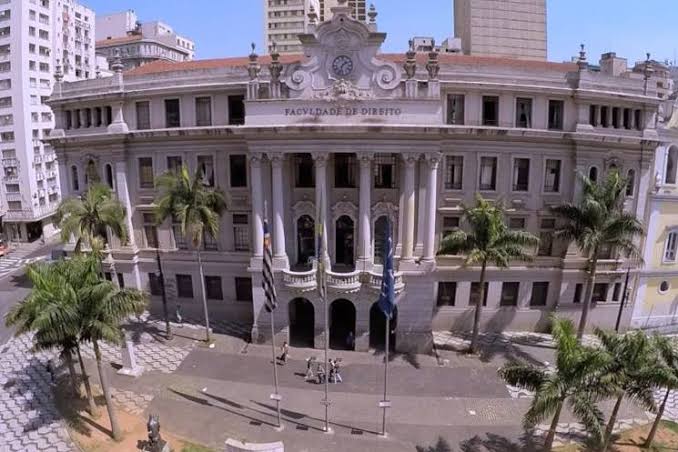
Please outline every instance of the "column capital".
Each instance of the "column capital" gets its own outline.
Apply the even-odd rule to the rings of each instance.
[[[261,167],[261,165],[266,154],[258,152],[253,152],[255,153],[249,153],[248,156],[250,166],[255,167]]]
[[[401,157],[405,163],[407,167],[413,167],[415,163],[419,160],[421,155],[420,153],[406,152],[401,154]]]
[[[311,155],[317,167],[324,167],[326,166],[329,159],[329,152],[311,152]]]
[[[357,156],[359,160],[361,167],[366,166],[364,167],[369,167],[374,159],[375,155],[375,153],[371,152],[367,152],[365,153],[361,153]]]
[[[277,168],[281,168],[286,157],[286,154],[278,152],[272,152],[267,154],[269,160],[270,160],[272,167]]]
[[[436,152],[432,153],[425,153],[424,155],[424,159],[428,164],[430,168],[431,169],[437,169],[439,164],[442,160],[442,153]]]

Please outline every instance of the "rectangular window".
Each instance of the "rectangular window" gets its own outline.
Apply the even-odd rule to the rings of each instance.
[[[161,279],[159,275],[153,272],[154,273],[148,273],[148,275],[150,294],[153,296],[162,296],[162,284]]]
[[[445,169],[445,188],[448,190],[462,190],[463,172],[463,156],[447,156],[445,160],[446,164]]]
[[[561,160],[547,159],[545,165],[544,188],[544,192],[553,193],[559,192],[560,186]]]
[[[209,232],[205,231],[203,235],[203,248],[208,251],[217,251],[218,249],[218,243],[216,239]]]
[[[530,160],[526,158],[514,158],[513,173],[513,191],[518,191],[523,192],[528,191],[529,182],[530,164]]]
[[[196,119],[196,126],[200,127],[203,126],[212,126],[212,114],[211,97],[195,97]]]
[[[480,282],[472,282],[471,286],[470,291],[469,305],[475,306],[480,298]],[[489,283],[485,281],[484,288],[483,306],[487,306],[487,302]]]
[[[447,124],[454,125],[464,125],[464,102],[465,100],[464,95],[453,94],[455,95],[448,95],[447,98]]]
[[[615,302],[619,302],[621,293],[622,285],[621,283],[615,283],[613,288],[612,301]]]
[[[175,247],[178,249],[186,249],[188,248],[185,234],[183,234],[181,228],[181,224],[178,219],[173,217],[172,220],[172,231]]]
[[[294,158],[295,162],[295,186],[298,188],[312,188],[316,185],[314,180],[315,172],[314,163],[310,154],[304,153],[300,154],[295,154]]]
[[[334,159],[334,166],[335,188],[355,188],[356,184],[355,177],[356,158],[354,154],[335,154]]]
[[[492,191],[496,189],[497,163],[497,157],[481,157],[480,162],[479,187],[480,190]]]
[[[508,223],[508,225],[509,229],[514,230],[525,230],[526,224],[526,219],[523,217],[510,217]]]
[[[223,300],[223,296],[222,283],[221,277],[217,276],[205,276],[205,283],[206,295],[208,300]]]
[[[528,98],[516,98],[516,127],[521,128],[532,128],[532,99]]]
[[[229,125],[245,125],[245,111],[244,96],[228,96],[229,121]]]
[[[542,219],[540,224],[539,239],[538,256],[551,256],[553,251],[553,241],[555,229],[555,219]]]
[[[235,281],[236,301],[252,302],[252,279],[248,277],[235,277]]]
[[[391,154],[377,154],[374,160],[374,164],[373,168],[374,172],[374,188],[391,189],[396,187],[396,182],[397,178],[396,174],[397,162],[395,155]]]
[[[232,155],[229,157],[230,167],[230,186],[234,188],[241,187],[247,187],[247,164],[245,155]]]
[[[609,109],[607,106],[600,106],[600,114],[601,124],[599,124],[603,127],[609,127],[610,124],[608,115]]]
[[[437,306],[455,306],[456,291],[457,283],[455,282],[438,282]]]
[[[151,129],[150,116],[150,101],[141,101],[136,103],[136,111],[137,129],[142,130]]]
[[[22,209],[22,202],[20,201],[8,201],[7,204],[8,210],[11,211],[21,211]]]
[[[498,126],[499,102],[499,97],[495,96],[483,96],[482,101],[482,125],[489,126]]]
[[[181,298],[193,298],[192,275],[178,274],[176,276],[177,295]]]
[[[166,128],[173,128],[181,126],[180,103],[179,99],[167,99],[164,101],[165,105],[165,110]]]
[[[607,294],[608,288],[608,283],[595,283],[593,288],[592,299],[593,302],[605,302]]]
[[[180,156],[168,156],[167,159],[167,170],[176,174],[178,174],[181,170],[183,164],[182,157]]]
[[[530,306],[546,306],[547,302],[548,294],[549,282],[534,282],[532,288],[532,292],[530,302]]]
[[[664,260],[671,262],[675,262],[678,248],[678,232],[672,232],[668,234],[666,242],[666,246]]]
[[[460,220],[460,216],[444,216],[443,219],[443,226],[442,230],[443,238],[459,228]]]
[[[632,116],[631,109],[627,108],[623,108],[623,127],[626,129],[631,129],[631,118]]]
[[[620,128],[620,108],[616,107],[612,107],[612,126],[615,128]]]
[[[250,247],[249,228],[249,219],[247,214],[233,214],[233,233],[234,247],[235,251],[249,251]]]
[[[595,105],[590,105],[589,110],[589,124],[594,127],[596,127],[599,125],[598,122],[597,114],[598,110],[599,107]]]
[[[154,188],[154,183],[153,162],[151,157],[143,157],[138,159],[139,171],[139,184],[140,188],[150,189]]]
[[[104,275],[105,279],[110,282],[112,282],[112,273],[110,272],[105,272]]]
[[[143,226],[145,242],[147,248],[158,248],[158,240],[157,229],[155,219],[155,215],[151,213],[143,213]]]
[[[502,289],[500,301],[500,306],[517,306],[518,302],[518,297],[520,282],[504,282],[502,285]]]
[[[560,100],[549,100],[548,109],[548,129],[553,130],[563,130],[563,122],[564,102]]]
[[[118,285],[122,290],[125,286],[124,279],[124,274],[122,273],[117,273],[117,279]]]
[[[643,130],[642,115],[642,111],[638,109],[637,109],[635,110],[634,111],[634,118],[635,126],[637,130]]]
[[[581,303],[582,296],[583,290],[583,284],[579,283],[575,285],[575,291],[573,299],[573,303]]]
[[[197,156],[198,171],[201,176],[203,185],[210,187],[214,187],[215,182],[214,175],[214,165],[212,156]]]

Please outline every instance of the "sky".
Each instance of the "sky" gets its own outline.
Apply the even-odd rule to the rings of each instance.
[[[651,52],[653,60],[675,60],[678,49],[678,0],[547,0],[548,28],[548,59],[552,61],[568,60],[578,53],[580,42],[586,45],[589,62],[596,63],[602,53],[613,51],[619,56],[628,58],[630,64],[645,59],[645,52]],[[263,0],[79,0],[100,14],[134,9],[141,21],[161,20],[196,42],[197,59],[247,55],[250,50],[250,42],[256,42],[258,50],[263,48]],[[453,0],[373,0],[379,14],[377,19],[379,30],[388,33],[383,52],[405,52],[408,40],[413,36],[433,36],[439,42],[453,34]]]

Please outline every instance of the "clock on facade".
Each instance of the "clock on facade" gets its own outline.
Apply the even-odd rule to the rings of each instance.
[[[353,62],[351,58],[345,55],[340,55],[334,59],[332,65],[332,69],[335,75],[341,77],[345,77],[352,73],[354,67]]]

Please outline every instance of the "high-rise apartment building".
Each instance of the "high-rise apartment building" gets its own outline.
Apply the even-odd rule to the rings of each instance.
[[[355,19],[364,22],[367,20],[367,9],[365,0],[348,0],[347,4],[350,8],[350,15]],[[320,21],[329,20],[332,16],[331,9],[339,4],[339,0],[319,0],[319,13]]]
[[[0,155],[2,159],[2,178],[0,189],[3,233],[7,239],[15,241],[32,241],[44,234],[49,236],[54,230],[51,219],[60,200],[58,167],[53,149],[42,142],[54,125],[52,111],[45,103],[52,92],[55,69],[60,65],[65,81],[75,81],[95,77],[94,30],[94,12],[72,0],[0,0]]]
[[[132,9],[122,12],[99,16],[97,18],[96,51],[98,55],[103,56],[109,59],[119,55],[125,68],[130,69],[141,66],[152,61],[161,60],[181,62],[193,60],[195,52],[195,45],[194,41],[175,32],[172,27],[165,23],[160,21],[141,23]]]
[[[546,0],[454,0],[454,18],[455,36],[461,39],[463,53],[470,55],[504,57],[531,60],[547,60]]]

